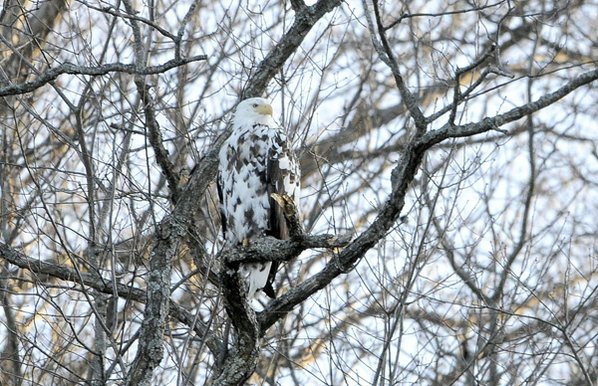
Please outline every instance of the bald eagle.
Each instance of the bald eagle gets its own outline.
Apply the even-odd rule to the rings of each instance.
[[[267,235],[280,239],[287,239],[289,235],[287,224],[281,210],[271,197],[271,193],[286,194],[299,204],[300,172],[296,158],[289,145],[286,134],[274,121],[272,106],[264,98],[250,98],[239,103],[234,113],[232,134],[223,145],[219,153],[219,166],[217,182],[221,213],[222,227],[226,245],[232,246],[247,243],[251,240]],[[273,283],[278,266],[277,261],[260,263],[242,264],[239,270],[246,282],[248,299],[252,299],[260,289],[271,298],[276,298]]]

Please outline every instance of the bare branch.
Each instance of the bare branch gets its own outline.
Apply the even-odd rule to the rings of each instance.
[[[419,136],[425,132],[427,125],[426,119],[419,106],[416,96],[410,91],[403,78],[393,52],[386,37],[386,31],[382,23],[379,7],[378,0],[373,0],[373,5],[378,34],[384,51],[379,53],[387,58],[385,62],[391,70],[403,102],[414,120]]]
[[[165,176],[170,190],[173,202],[177,202],[179,195],[179,182],[180,178],[175,168],[175,166],[169,158],[169,154],[167,150],[164,146],[162,136],[158,121],[157,123],[153,98],[150,94],[149,87],[142,78],[136,78],[135,82],[137,89],[143,103],[143,110],[145,114],[145,124],[149,133],[148,137],[151,145],[155,153],[157,162]]]
[[[94,66],[80,66],[69,63],[65,63],[49,69],[42,73],[34,80],[20,84],[15,84],[6,86],[0,88],[0,97],[5,96],[24,94],[35,90],[54,80],[63,74],[100,76],[115,72],[144,75],[158,74],[183,65],[199,61],[207,60],[207,55],[199,55],[189,58],[173,59],[156,66],[149,66],[138,68],[135,64],[113,63]]]
[[[491,117],[487,117],[478,122],[469,123],[464,125],[453,126],[449,122],[438,129],[428,132],[421,138],[420,145],[429,147],[442,141],[448,138],[466,137],[492,130],[496,130],[503,125],[520,119],[528,115],[536,112],[558,101],[577,89],[598,80],[598,68],[584,73],[578,76],[558,89],[550,93],[545,94],[536,100],[514,108],[504,113]]]
[[[455,72],[455,84],[453,94],[453,100],[449,120],[450,124],[454,124],[458,106],[463,100],[464,95],[468,94],[481,84],[487,73],[483,73],[475,83],[467,89],[465,93],[461,93],[461,77],[465,74],[481,66],[493,56],[496,50],[497,45],[493,42],[488,49],[473,62],[462,68],[458,68]]]
[[[222,366],[217,369],[217,375],[214,381],[214,385],[243,385],[255,370],[259,353],[259,331],[255,313],[248,301],[243,279],[239,271],[239,263],[233,263],[225,261],[222,274],[222,287],[226,310],[234,328],[236,338],[232,349],[225,353]]]

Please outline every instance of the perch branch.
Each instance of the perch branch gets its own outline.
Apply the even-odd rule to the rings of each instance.
[[[339,248],[348,245],[352,238],[351,234],[334,235],[326,234],[324,235],[306,235],[296,239],[286,240],[282,240],[269,236],[250,241],[248,245],[241,245],[229,248],[224,248],[221,252],[220,257],[223,261],[231,263],[247,263],[277,261],[282,262],[289,261],[295,258],[304,250],[316,248],[328,248],[326,249]]]

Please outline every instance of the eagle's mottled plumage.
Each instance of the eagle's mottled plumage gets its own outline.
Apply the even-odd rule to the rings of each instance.
[[[230,245],[245,243],[252,239],[267,235],[282,239],[288,238],[288,228],[281,210],[271,197],[270,193],[288,194],[298,205],[300,177],[299,167],[294,155],[288,144],[286,135],[275,123],[272,116],[272,106],[263,98],[251,98],[240,102],[235,111],[233,121],[233,132],[221,148],[219,155],[218,191],[221,203],[221,216],[225,242]],[[260,289],[273,299],[276,295],[272,285],[278,264],[274,262],[241,265],[240,271],[247,281],[249,299],[254,296]]]

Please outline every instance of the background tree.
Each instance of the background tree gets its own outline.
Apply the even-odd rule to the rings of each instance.
[[[0,14],[0,216],[1,244],[0,383],[9,385],[200,384],[482,384],[597,385],[598,359],[597,171],[596,90],[598,48],[594,28],[598,7],[597,1],[511,1],[409,2],[377,1],[204,2],[60,1],[22,2],[7,0]],[[214,188],[218,148],[226,137],[230,113],[240,98],[261,95],[273,101],[278,120],[289,132],[301,161],[303,196],[299,206],[306,235],[285,243],[263,240],[242,251],[223,251]],[[288,260],[277,277],[278,299],[253,303],[257,314],[242,300],[233,267],[242,259],[256,259],[274,245],[266,257]]]

